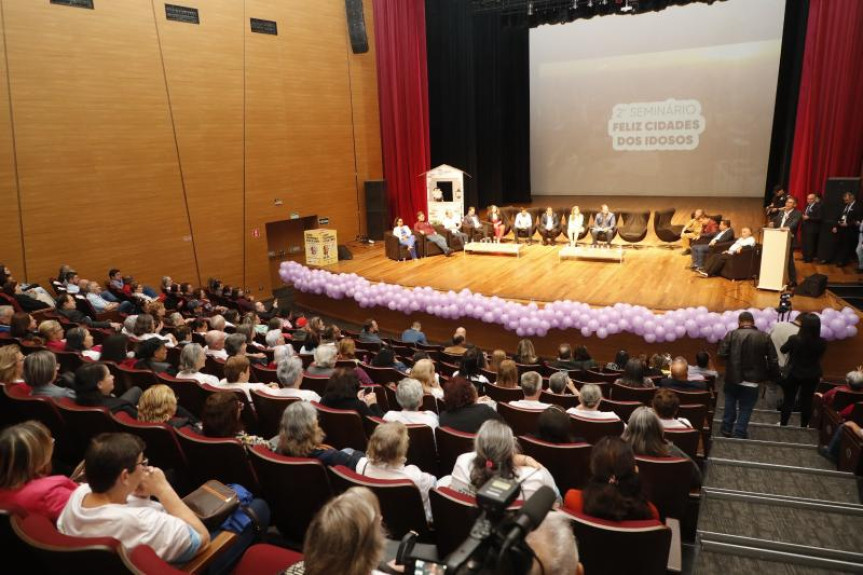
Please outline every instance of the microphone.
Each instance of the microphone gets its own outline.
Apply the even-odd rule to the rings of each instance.
[[[529,498],[525,502],[515,517],[503,543],[502,550],[507,549],[521,537],[524,537],[539,526],[553,506],[557,498],[554,490],[547,486],[543,485]]]

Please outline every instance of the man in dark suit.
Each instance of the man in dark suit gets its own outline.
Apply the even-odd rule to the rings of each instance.
[[[609,245],[614,236],[616,225],[616,218],[614,213],[610,212],[608,206],[604,204],[601,207],[601,211],[594,216],[594,224],[590,231],[592,238],[593,245],[596,245],[600,240]]]
[[[802,253],[804,262],[809,263],[813,261],[817,246],[822,222],[822,204],[819,196],[813,193],[807,196],[807,204],[803,212],[802,219]]]
[[[561,230],[560,225],[560,218],[551,207],[547,207],[546,211],[540,218],[539,227],[539,231],[542,237],[543,245],[553,245],[556,237],[560,234]]]
[[[708,242],[693,244],[691,248],[692,263],[691,268],[698,270],[703,269],[705,259],[712,246],[722,243],[733,242],[735,238],[734,232],[729,219],[722,219],[719,224],[719,230]]]
[[[468,213],[463,217],[461,228],[463,233],[465,234],[473,241],[484,238],[486,234],[482,225],[476,213],[475,207],[471,206],[468,209]]]
[[[797,285],[796,281],[797,277],[793,253],[796,246],[796,237],[798,229],[802,220],[802,213],[796,209],[797,201],[793,196],[788,196],[786,200],[784,208],[773,215],[770,222],[770,227],[780,229],[786,229],[790,232],[791,238],[791,248],[789,252],[787,265],[788,269],[789,286],[793,287]]]
[[[858,242],[859,228],[863,215],[863,207],[857,202],[854,193],[846,192],[843,196],[845,205],[838,220],[831,231],[835,236],[834,262],[840,267],[847,265],[855,250]]]

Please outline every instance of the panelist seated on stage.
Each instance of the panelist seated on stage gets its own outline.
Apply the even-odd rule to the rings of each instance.
[[[691,239],[690,247],[707,243],[718,233],[721,217],[704,214],[701,218],[701,231],[697,237]]]
[[[540,218],[538,229],[542,238],[543,245],[553,245],[557,236],[561,234],[561,223],[560,218],[551,207],[547,207],[546,211]]]
[[[528,239],[528,244],[532,244],[532,238],[534,230],[532,217],[524,206],[516,216],[514,223],[514,232],[515,242],[519,244],[519,238],[524,237]]]
[[[571,247],[575,246],[582,233],[585,233],[584,220],[584,216],[580,211],[579,206],[573,206],[567,222],[567,236]]]
[[[730,220],[725,219],[720,222],[719,229],[708,242],[703,243],[693,244],[691,250],[692,263],[691,268],[698,270],[703,269],[706,258],[711,249],[715,246],[726,243],[731,244],[735,238],[733,229]]]
[[[416,216],[417,220],[414,225],[414,231],[419,237],[423,237],[430,242],[434,243],[447,257],[451,256],[452,251],[448,246],[445,238],[437,232],[437,230],[426,220],[424,212],[419,211]],[[424,250],[425,255],[429,255],[427,250]]]
[[[463,247],[470,240],[469,234],[462,231],[464,221],[454,217],[451,210],[446,210],[443,218],[441,224],[445,229],[449,231],[453,238],[456,238],[461,244]],[[479,226],[479,221],[477,217],[476,221]]]
[[[461,227],[461,231],[468,236],[471,241],[484,238],[487,236],[485,229],[476,212],[476,207],[470,206],[467,213],[462,220]]]
[[[699,274],[706,277],[711,277],[720,274],[723,268],[730,258],[741,253],[744,248],[754,248],[756,242],[750,227],[744,227],[741,231],[741,237],[736,240],[729,248],[719,253],[711,254],[707,259],[702,270],[697,271]]]
[[[496,205],[490,205],[488,209],[488,219],[491,224],[494,236],[494,241],[498,244],[508,228],[503,214]]]
[[[416,238],[413,234],[408,226],[404,225],[403,219],[399,217],[394,220],[393,236],[397,238],[400,244],[408,248],[411,259],[417,259]]]
[[[602,204],[600,212],[595,215],[594,220],[594,224],[590,231],[592,237],[592,241],[595,246],[600,240],[609,244],[614,237],[616,230],[616,218],[614,213],[610,212],[607,204]]]
[[[690,220],[685,224],[681,233],[681,240],[688,240],[691,246],[692,240],[697,240],[700,236],[703,225],[704,211],[699,208],[694,211]],[[684,250],[683,255],[688,255],[690,252],[690,248],[688,247]]]

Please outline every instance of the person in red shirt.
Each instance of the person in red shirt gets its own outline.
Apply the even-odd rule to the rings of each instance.
[[[846,373],[845,385],[840,386],[836,386],[824,393],[823,398],[823,405],[832,407],[838,391],[852,391],[856,392],[863,391],[863,371],[857,370]],[[839,413],[843,420],[849,420],[855,403],[852,403],[842,409]]]
[[[446,240],[442,235],[438,234],[435,228],[430,223],[426,221],[424,212],[421,211],[417,213],[417,220],[414,226],[414,231],[419,234],[426,237],[430,241],[436,244],[444,253],[447,258],[451,256],[452,251],[447,245]]]
[[[50,475],[54,441],[47,427],[39,421],[27,421],[4,429],[0,435],[0,507],[9,508],[19,508],[27,512],[47,516],[53,523],[57,520],[72,492],[79,486],[75,481],[62,475]]]

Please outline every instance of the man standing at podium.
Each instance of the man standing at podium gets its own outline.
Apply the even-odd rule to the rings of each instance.
[[[787,266],[788,272],[789,287],[793,287],[797,285],[796,278],[797,280],[796,267],[794,261],[794,250],[796,246],[796,236],[803,215],[796,209],[797,201],[794,197],[789,195],[786,200],[783,208],[772,216],[769,226],[773,228],[789,230],[790,234],[791,247],[790,247]]]

